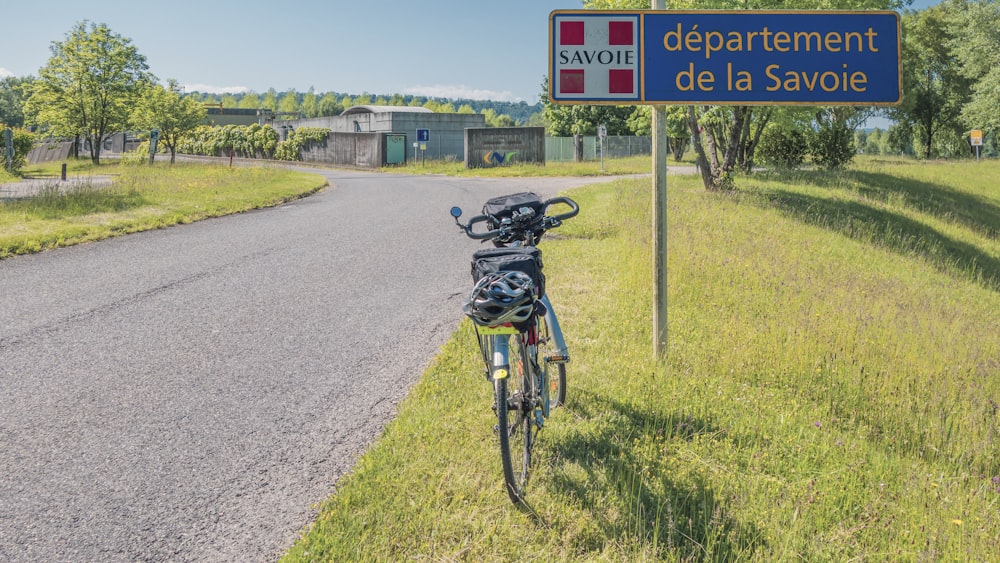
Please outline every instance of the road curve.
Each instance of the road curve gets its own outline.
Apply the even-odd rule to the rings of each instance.
[[[401,400],[460,319],[459,298],[468,288],[468,258],[478,245],[458,233],[447,212],[455,204],[475,213],[489,196],[531,189],[545,195],[600,179],[470,179],[312,170],[328,177],[332,187],[316,195],[280,207],[0,261],[0,531],[0,561],[269,561],[278,558],[316,514],[317,505],[333,492],[335,483],[377,436]]]

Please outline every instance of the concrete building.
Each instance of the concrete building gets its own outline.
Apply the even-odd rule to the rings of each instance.
[[[480,114],[436,113],[424,107],[363,105],[351,107],[338,116],[274,121],[272,125],[284,139],[288,128],[309,127],[330,129],[334,133],[399,133],[407,135],[408,160],[420,158],[463,161],[465,157],[465,129],[485,127],[485,117]],[[420,143],[415,150],[412,143],[417,142],[417,132],[420,128],[428,130],[428,141]]]

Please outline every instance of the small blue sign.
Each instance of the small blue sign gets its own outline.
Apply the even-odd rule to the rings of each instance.
[[[417,129],[417,138],[418,142],[429,142],[429,129]]]
[[[896,105],[902,102],[899,14],[886,11],[605,11],[556,10],[550,14],[550,98],[556,103],[577,103],[795,105]]]

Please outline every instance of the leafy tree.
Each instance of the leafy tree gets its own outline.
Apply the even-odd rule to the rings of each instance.
[[[240,99],[238,107],[242,109],[260,109],[261,105],[261,99],[259,95],[253,92],[247,92]]]
[[[935,152],[935,141],[938,134],[963,129],[960,114],[967,101],[970,88],[970,80],[962,75],[961,68],[949,48],[955,38],[951,34],[959,32],[951,22],[953,18],[952,9],[945,5],[940,5],[916,12],[907,12],[902,19],[902,42],[904,97],[902,105],[890,109],[888,113],[895,121],[908,124],[919,144],[920,154],[925,158],[931,158]]]
[[[276,90],[274,88],[270,88],[265,94],[261,100],[261,109],[267,109],[273,111],[278,111],[278,99]]]
[[[1000,131],[1000,77],[1000,5],[994,0],[949,0],[946,5],[953,13],[951,37],[951,51],[960,64],[960,72],[975,83],[971,86],[971,100],[962,109],[961,115],[967,130],[976,129]]]
[[[335,95],[331,93],[327,93],[320,98],[318,108],[318,116],[333,116],[340,115],[345,110],[344,106],[340,103]]]
[[[236,95],[232,94],[223,94],[220,103],[223,108],[239,108],[239,100]]]
[[[45,124],[53,134],[67,136],[85,135],[89,142],[92,162],[99,165],[101,145],[111,134],[128,129],[130,110],[138,97],[155,79],[148,71],[146,60],[129,40],[111,31],[106,24],[94,24],[83,21],[74,26],[63,42],[54,42],[51,47],[52,56],[39,73],[38,79],[32,83],[30,96],[25,106],[25,112],[32,123]]]
[[[301,107],[301,112],[308,118],[319,117],[319,99],[311,86],[307,93],[302,96]]]
[[[133,123],[138,127],[159,130],[160,142],[170,151],[170,163],[174,163],[178,147],[183,138],[205,120],[207,109],[192,97],[183,97],[176,80],[170,79],[166,87],[155,85],[149,88],[140,99],[133,112]]]
[[[297,93],[296,93],[294,89],[286,92],[278,99],[278,111],[287,114],[295,114],[293,115],[287,115],[283,118],[291,119],[296,117],[301,114],[301,108]]]
[[[485,122],[487,127],[492,127],[496,128],[503,127],[513,127],[517,125],[514,119],[507,115],[503,114],[498,114],[495,110],[487,108],[487,109],[482,110],[481,114],[485,116]]]
[[[13,127],[22,127],[24,123],[23,105],[26,98],[26,91],[30,86],[33,80],[29,77],[22,78],[12,77],[0,78],[0,125],[7,125]]]

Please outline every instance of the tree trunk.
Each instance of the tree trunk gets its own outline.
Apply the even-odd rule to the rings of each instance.
[[[712,174],[706,157],[706,153],[702,142],[695,105],[688,108],[687,123],[691,134],[693,147],[697,156],[697,165],[705,187],[707,190],[711,190],[713,185]]]

